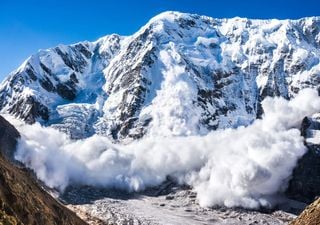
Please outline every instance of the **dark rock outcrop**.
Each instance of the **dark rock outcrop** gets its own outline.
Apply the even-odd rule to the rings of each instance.
[[[287,195],[291,198],[308,203],[310,203],[316,198],[314,197],[320,196],[320,147],[319,145],[306,142],[306,145],[308,149],[307,153],[300,159],[296,168],[294,169],[292,177],[287,191]],[[320,128],[319,123],[309,118],[304,118],[301,128],[301,133],[306,139],[310,130],[319,130]]]
[[[13,148],[14,150],[17,144],[17,139],[20,138],[20,135],[18,131],[9,123],[2,117],[0,115],[0,144],[1,142],[0,148],[1,152],[1,156],[8,160],[13,160],[14,156],[13,155]]]

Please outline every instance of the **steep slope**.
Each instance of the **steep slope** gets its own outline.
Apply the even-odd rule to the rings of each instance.
[[[290,223],[290,225],[316,225],[320,224],[320,198],[319,198],[306,208],[300,215],[300,216]]]
[[[0,116],[0,198],[0,224],[23,224],[27,225],[30,224],[37,225],[50,224],[81,225],[87,224],[82,221],[73,213],[61,205],[48,194],[40,188],[38,184],[34,181],[30,172],[14,165],[8,160],[10,157],[20,135],[16,129]]]
[[[32,56],[18,69],[11,74],[0,86],[0,112],[12,114],[30,123],[38,121],[45,125],[52,126],[68,133],[74,138],[83,138],[97,133],[109,136],[116,140],[127,138],[139,138],[144,135],[181,136],[203,134],[215,129],[248,125],[262,114],[260,103],[266,96],[282,96],[289,99],[305,87],[319,87],[320,60],[320,17],[314,17],[297,20],[253,20],[240,18],[226,19],[214,19],[209,17],[175,12],[165,12],[152,19],[134,35],[127,37],[112,35],[102,38],[95,42],[83,42],[69,46],[60,46],[47,50],[43,50]]]
[[[90,120],[95,117],[97,111],[95,107],[91,107],[90,103],[95,103],[98,97],[103,99],[102,87],[105,82],[102,71],[119,47],[120,37],[116,35],[111,35],[101,39],[94,43],[85,42],[69,46],[61,45],[48,50],[42,50],[28,59],[4,81],[0,88],[0,107],[2,112],[9,113],[24,120],[29,123],[33,123],[37,120],[45,124],[55,124],[56,127],[64,130],[61,124],[65,124],[68,128],[65,132],[69,132],[73,131],[76,138],[78,128],[89,134],[90,134]],[[79,127],[77,121],[83,121],[83,126]],[[82,120],[78,120],[80,116]]]

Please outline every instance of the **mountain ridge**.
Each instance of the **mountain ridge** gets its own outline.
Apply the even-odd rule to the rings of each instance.
[[[52,126],[69,134],[74,138],[83,138],[96,134],[106,135],[115,140],[140,138],[145,135],[182,136],[205,134],[211,130],[248,125],[262,114],[260,103],[266,96],[281,96],[285,98],[291,98],[301,89],[308,87],[318,88],[319,83],[320,35],[320,17],[311,17],[294,20],[252,20],[243,18],[215,19],[209,17],[169,11],[162,13],[152,19],[132,36],[121,36],[114,34],[103,37],[94,42],[80,42],[68,46],[62,45],[46,50],[42,50],[28,59],[0,85],[0,112],[11,114],[30,123],[39,122],[47,126]]]

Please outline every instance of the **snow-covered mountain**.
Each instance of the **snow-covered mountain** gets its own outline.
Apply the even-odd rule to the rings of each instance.
[[[313,17],[296,20],[254,20],[241,18],[223,19],[214,19],[209,17],[175,12],[165,12],[153,18],[143,27],[131,36],[124,37],[114,34],[106,36],[94,42],[81,42],[68,46],[62,45],[46,50],[41,50],[29,58],[0,85],[0,112],[11,114],[30,123],[37,121],[47,126],[52,126],[69,134],[74,138],[88,137],[96,133],[112,137],[115,141],[127,138],[139,138],[144,135],[181,136],[203,134],[214,129],[247,125],[262,114],[260,103],[266,96],[282,96],[289,99],[305,87],[315,87],[319,89],[320,77],[320,17]]]

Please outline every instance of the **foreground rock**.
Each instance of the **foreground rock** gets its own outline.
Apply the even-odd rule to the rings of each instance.
[[[31,172],[17,166],[10,161],[13,155],[12,153],[17,143],[17,140],[20,136],[17,130],[4,119],[0,115],[0,224],[13,225],[17,224],[48,225],[85,225],[86,223],[81,220],[72,212],[63,206],[41,188],[32,176]]]
[[[304,210],[299,217],[290,223],[290,225],[319,225],[320,223],[320,198],[318,198],[318,199]]]

